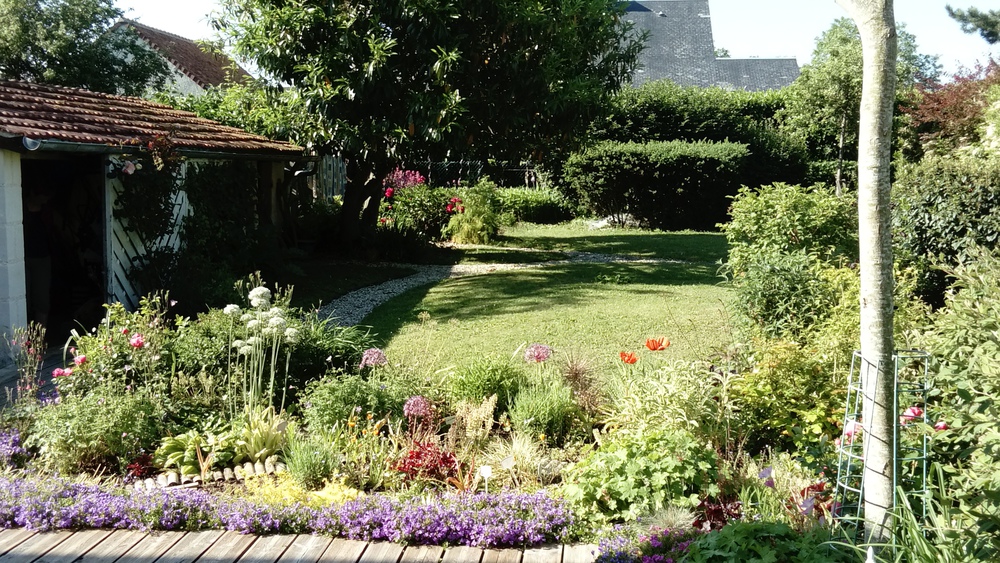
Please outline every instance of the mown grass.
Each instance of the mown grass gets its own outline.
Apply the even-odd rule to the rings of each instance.
[[[727,245],[724,234],[692,231],[670,232],[609,228],[591,229],[586,221],[578,220],[557,225],[520,224],[503,230],[500,244],[513,247],[523,247],[552,251],[566,251],[570,250],[610,254],[621,254],[640,257],[714,263],[726,259]]]
[[[617,369],[620,351],[635,351],[642,358],[653,353],[643,348],[646,337],[665,336],[673,343],[667,351],[655,353],[660,358],[704,359],[729,342],[729,325],[726,309],[730,291],[720,284],[713,264],[584,264],[574,263],[459,278],[406,292],[377,308],[363,323],[372,326],[384,344],[389,357],[426,373],[452,366],[464,365],[484,355],[511,356],[523,343],[540,342],[551,346],[558,352],[588,359],[600,370]]]

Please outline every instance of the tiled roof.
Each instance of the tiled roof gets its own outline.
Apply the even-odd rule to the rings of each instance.
[[[175,147],[183,154],[213,153],[229,155],[248,155],[293,158],[302,154],[303,148],[283,142],[275,141],[199,117],[192,113],[141,99],[91,92],[84,90],[14,81],[0,81],[0,137],[25,137],[40,141],[56,141],[55,147],[70,150],[79,145],[104,146],[110,152],[126,147],[145,143],[161,135],[168,135]]]
[[[633,77],[633,84],[637,86],[648,81],[667,78],[680,85],[705,87],[713,86],[754,91],[780,88],[788,85],[799,75],[798,67],[794,59],[717,59],[714,54],[715,48],[708,0],[662,0],[658,1],[632,1],[626,7],[624,18],[635,23],[637,29],[650,32],[647,44],[639,58],[639,67]]]
[[[119,22],[116,26],[126,26],[132,28],[138,35],[182,72],[203,88],[222,85],[228,82],[241,82],[253,79],[250,74],[223,53],[207,52],[195,41],[141,24],[135,21],[126,19]]]
[[[798,76],[800,71],[795,58],[761,59],[716,59],[716,84],[725,88],[740,89],[751,91],[761,91],[782,88],[792,83]]]

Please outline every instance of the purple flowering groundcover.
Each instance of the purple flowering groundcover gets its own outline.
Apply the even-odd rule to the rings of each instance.
[[[0,477],[0,528],[23,527],[36,530],[75,528],[92,528],[180,530],[219,528],[247,533],[321,533],[363,540],[384,540],[414,544],[447,544],[480,547],[521,547],[556,541],[566,541],[573,522],[572,510],[564,501],[552,498],[541,492],[530,494],[505,491],[498,493],[448,493],[433,497],[402,500],[379,494],[362,497],[339,505],[316,509],[302,505],[278,506],[254,504],[249,501],[214,495],[199,489],[158,490],[144,493],[127,493],[57,478],[41,480]]]

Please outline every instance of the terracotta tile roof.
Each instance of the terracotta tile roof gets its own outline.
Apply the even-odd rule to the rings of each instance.
[[[132,145],[143,144],[159,135],[168,135],[181,154],[218,153],[231,155],[252,155],[291,158],[302,155],[304,149],[284,142],[276,141],[199,117],[192,113],[141,99],[92,92],[84,90],[14,81],[0,81],[0,137],[23,137],[43,141],[55,141],[77,145],[104,145],[110,153]]]
[[[138,35],[182,72],[203,88],[222,85],[228,82],[241,82],[254,80],[249,73],[224,54],[207,52],[195,41],[141,24],[135,21],[123,19],[115,27],[126,26],[132,28]]]

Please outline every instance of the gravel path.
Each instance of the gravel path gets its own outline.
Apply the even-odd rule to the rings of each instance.
[[[390,299],[412,288],[437,282],[443,279],[485,274],[500,271],[534,268],[571,263],[609,263],[616,262],[639,263],[685,263],[678,260],[650,259],[627,256],[570,251],[565,253],[567,259],[535,263],[432,265],[400,264],[385,264],[417,270],[415,274],[359,289],[347,294],[324,305],[319,312],[320,318],[329,318],[341,326],[357,325],[378,306]]]

